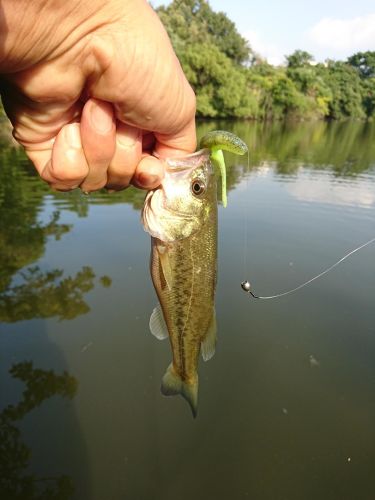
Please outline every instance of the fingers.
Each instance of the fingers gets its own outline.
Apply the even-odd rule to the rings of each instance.
[[[155,151],[163,156],[174,156],[195,148],[195,132],[189,134],[194,138],[186,139],[190,131],[189,127],[173,138],[167,135],[158,137],[158,142],[152,132],[142,133],[141,129],[115,120],[112,104],[92,98],[85,103],[82,110],[80,102],[60,107],[54,103],[39,105],[28,105],[26,112],[22,109],[21,103],[17,106],[13,103],[14,134],[20,142],[24,144],[27,153],[40,175],[55,190],[66,191],[79,187],[84,191],[90,192],[105,187],[111,190],[122,190],[131,183],[143,189],[153,189],[159,185],[163,177],[164,168],[161,161],[150,155]],[[69,120],[79,120],[80,122],[69,123]]]
[[[196,136],[195,117],[193,113],[191,118],[185,126],[177,133],[168,135],[155,133],[156,140],[155,151],[160,157],[175,157],[194,152],[196,148]]]
[[[142,134],[140,130],[125,124],[118,122],[115,134],[111,126],[106,133],[99,138],[97,132],[92,132],[90,124],[74,123],[65,125],[54,140],[45,143],[44,147],[39,149],[28,149],[27,154],[33,162],[42,178],[54,189],[61,191],[67,191],[79,187],[86,192],[94,191],[103,187],[117,191],[128,187],[130,183],[142,189],[153,189],[159,185],[164,175],[164,168],[162,162],[156,158],[142,152]],[[106,108],[102,106],[101,111]]]
[[[51,145],[51,148],[27,150],[27,154],[36,167],[42,179],[46,181],[53,189],[64,191],[70,190],[78,187],[88,174],[89,169],[84,152],[83,152],[80,134],[80,125],[77,123],[73,123],[64,126],[60,131]]]
[[[132,183],[137,187],[145,189],[153,189],[157,187],[161,182],[163,178],[164,174],[164,167],[162,162],[153,156],[145,155],[138,164],[133,178]]]
[[[142,135],[140,130],[117,121],[116,140],[116,147],[114,155],[110,163],[107,175],[107,181],[106,188],[112,190],[118,190],[123,189],[129,185],[133,176],[137,165],[140,161],[142,157]]]
[[[82,146],[89,169],[88,173],[81,184],[81,189],[88,192],[97,190],[103,187],[107,184],[107,172],[111,161],[114,155],[116,147],[116,129],[112,104],[94,99],[89,99],[86,103],[82,111],[80,131]]]
[[[54,139],[25,148],[29,157],[33,162],[43,180],[49,183],[52,188],[62,191],[66,191],[79,187],[86,192],[94,191],[104,187],[111,190],[120,190],[126,188],[132,181],[135,175],[135,184],[146,189],[154,187],[160,182],[162,168],[153,168],[149,178],[141,166],[139,177],[135,174],[138,165],[142,159],[142,134],[140,130],[120,122],[115,122],[113,115],[113,109],[110,104],[94,99],[89,99],[82,110],[81,123],[73,123],[64,126]],[[147,161],[141,165],[147,165]],[[155,179],[154,170],[157,176]]]

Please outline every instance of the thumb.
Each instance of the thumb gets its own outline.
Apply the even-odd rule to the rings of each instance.
[[[162,158],[183,156],[195,151],[197,143],[196,137],[195,116],[177,133],[169,134],[154,133],[156,140],[154,151],[156,154]]]

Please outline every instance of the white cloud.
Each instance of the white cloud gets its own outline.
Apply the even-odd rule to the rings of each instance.
[[[249,30],[243,35],[249,42],[250,46],[254,51],[267,60],[269,64],[275,65],[279,65],[284,63],[285,51],[282,51],[279,46],[265,41],[261,33],[257,31],[253,30]]]
[[[308,35],[311,41],[319,47],[346,55],[352,54],[358,51],[375,50],[375,12],[364,16],[357,17],[350,19],[328,18],[322,19],[309,30]]]
[[[375,192],[371,186],[367,186],[365,182],[360,181],[349,185],[344,182],[327,182],[327,179],[323,179],[311,177],[307,179],[301,178],[294,183],[288,184],[286,187],[290,194],[299,200],[311,203],[313,202],[331,204],[341,206],[358,206],[364,208],[373,208],[375,205]]]

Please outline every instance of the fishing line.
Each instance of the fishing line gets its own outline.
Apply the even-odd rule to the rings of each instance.
[[[247,268],[247,261],[248,229],[248,217],[249,203],[248,190],[249,180],[250,162],[249,149],[247,152],[247,167],[245,175],[246,180],[245,197],[245,205],[244,228],[244,244],[243,249],[244,247],[243,256],[243,272],[245,275]]]
[[[360,250],[371,244],[375,242],[375,238],[373,238],[359,246],[345,255],[340,259],[332,265],[317,275],[307,281],[292,289],[275,295],[269,296],[258,296],[254,294],[251,290],[251,286],[249,281],[243,281],[241,284],[242,289],[255,299],[267,300],[282,297],[293,293],[308,285],[319,278],[323,276],[340,264],[349,257]]]

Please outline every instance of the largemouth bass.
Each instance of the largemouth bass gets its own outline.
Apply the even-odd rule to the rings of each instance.
[[[165,396],[180,394],[189,402],[194,418],[197,414],[198,396],[198,375],[197,370],[200,351],[205,361],[209,359],[215,354],[216,334],[216,324],[214,303],[216,282],[217,252],[217,215],[216,180],[208,148],[186,157],[166,160],[166,174],[161,186],[147,194],[142,214],[142,221],[145,229],[151,236],[151,276],[160,303],[154,310],[150,319],[150,330],[159,340],[169,336],[172,352],[172,361],[162,380],[161,391]]]

